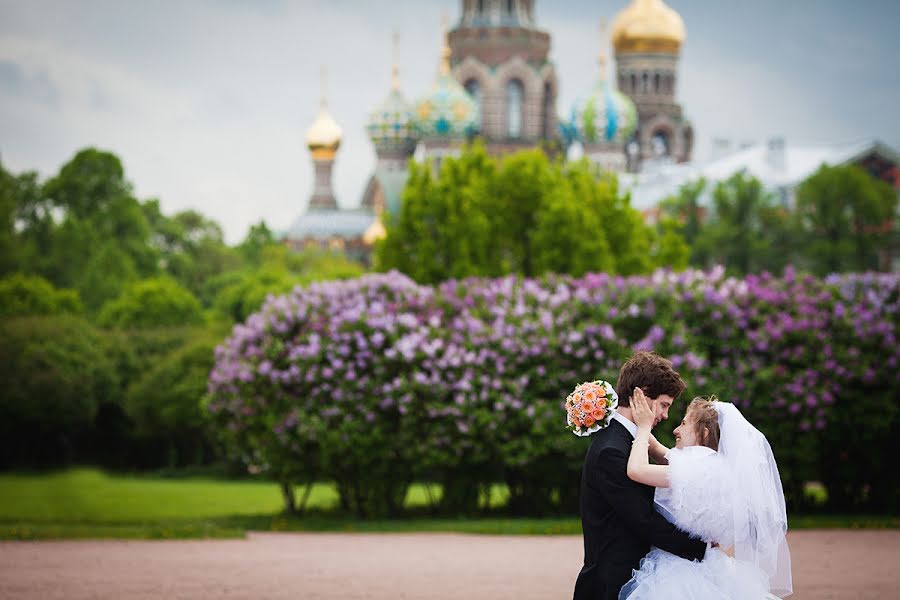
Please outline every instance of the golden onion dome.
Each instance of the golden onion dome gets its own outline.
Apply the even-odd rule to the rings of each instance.
[[[321,108],[317,117],[307,132],[306,137],[306,143],[314,158],[319,159],[328,159],[333,158],[340,144],[342,135],[342,131],[340,127],[334,120],[324,105]]]
[[[315,159],[333,159],[340,144],[342,136],[342,131],[331,115],[327,108],[326,93],[326,70],[323,65],[321,72],[321,78],[320,85],[321,89],[320,108],[318,116],[308,130],[306,136],[306,144]]]
[[[685,25],[680,15],[661,0],[634,0],[615,17],[612,26],[612,43],[617,53],[677,53],[686,37]]]

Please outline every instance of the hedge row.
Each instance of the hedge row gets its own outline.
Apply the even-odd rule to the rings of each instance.
[[[396,273],[298,288],[286,296],[272,297],[219,347],[209,381],[208,410],[228,450],[252,468],[267,470],[279,481],[335,480],[345,508],[363,516],[398,512],[410,481],[427,480],[443,484],[443,508],[451,513],[476,510],[480,488],[500,480],[510,485],[510,510],[525,514],[577,510],[579,473],[587,442],[565,430],[564,397],[579,382],[599,378],[615,381],[620,364],[636,349],[651,349],[670,358],[690,385],[685,396],[713,393],[736,404],[769,437],[777,457],[790,503],[801,503],[804,482],[818,480],[826,484],[833,509],[886,509],[897,504],[898,488],[889,442],[898,432],[900,275],[862,274],[819,279],[787,271],[779,278],[766,275],[735,279],[715,270],[623,278],[594,273],[583,277],[468,279],[425,288]],[[680,408],[658,434],[669,443]]]

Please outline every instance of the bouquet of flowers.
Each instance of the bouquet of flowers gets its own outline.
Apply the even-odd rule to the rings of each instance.
[[[566,408],[568,429],[572,430],[574,434],[582,437],[607,427],[618,404],[618,397],[613,386],[609,382],[600,380],[579,384],[567,397],[565,407]]]

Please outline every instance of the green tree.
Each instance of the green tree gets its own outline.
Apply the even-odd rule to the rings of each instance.
[[[52,205],[43,197],[37,173],[29,172],[16,175],[6,170],[0,162],[0,216],[3,220],[0,236],[0,272],[5,273],[16,271],[39,274],[49,277],[48,271],[51,263],[48,259],[51,255],[55,225],[52,215]]]
[[[494,236],[502,245],[500,256],[502,260],[501,267],[503,273],[517,272],[529,277],[536,275],[535,260],[540,251],[535,246],[534,236],[537,228],[537,219],[542,207],[548,200],[554,186],[560,184],[559,165],[552,165],[544,153],[538,150],[528,150],[509,155],[503,159],[490,190],[493,197],[490,209],[493,219]],[[571,195],[554,195],[552,200],[559,209],[560,202],[571,201]]]
[[[74,285],[82,290],[81,282],[91,256],[106,242],[115,243],[121,251],[131,259],[140,276],[149,276],[158,273],[159,253],[150,245],[151,231],[143,210],[138,200],[133,197],[130,184],[126,181],[121,161],[114,154],[90,148],[80,151],[60,169],[59,173],[43,185],[43,195],[63,216],[56,234],[52,250],[53,263],[63,267],[50,279],[58,284]]]
[[[136,282],[127,286],[119,297],[108,302],[102,309],[98,319],[99,323],[105,326],[123,328],[147,328],[202,324],[203,320],[200,303],[190,292],[170,278],[155,278]]]
[[[79,291],[88,309],[94,314],[108,301],[119,296],[126,285],[138,280],[138,272],[131,257],[121,249],[116,243],[107,241],[100,244],[90,257],[85,266],[79,284]]]
[[[243,268],[243,261],[238,250],[229,247],[225,244],[223,231],[216,222],[193,210],[182,211],[169,218],[162,214],[157,200],[151,200],[143,205],[143,210],[152,231],[152,243],[159,253],[163,269],[194,294],[199,295],[208,279],[225,272]]]
[[[214,361],[215,340],[205,335],[167,355],[157,362],[127,389],[124,405],[126,413],[135,424],[136,434],[165,452],[163,459],[170,467],[203,463],[210,450],[202,401],[206,392],[208,377]]]
[[[796,193],[796,211],[806,239],[806,257],[815,273],[823,274],[844,271],[879,270],[879,256],[891,243],[891,223],[897,212],[898,195],[888,184],[873,177],[855,165],[833,166],[822,165],[818,171],[799,186]]]
[[[264,221],[260,222],[251,226],[247,235],[238,247],[240,253],[248,264],[253,265],[259,265],[262,260],[264,251],[278,243],[273,232],[272,232]]]
[[[709,254],[711,250],[703,236],[706,227],[705,210],[700,201],[707,188],[708,183],[704,177],[700,179],[683,184],[675,195],[667,197],[661,201],[659,206],[662,217],[661,221],[668,220],[679,225],[678,230],[689,247],[689,265],[704,268],[709,266]]]
[[[100,404],[115,397],[120,385],[116,371],[107,356],[105,342],[96,330],[83,319],[68,315],[56,315],[0,319],[0,377],[4,383],[0,391],[0,463],[9,466],[53,464],[75,458],[76,438],[90,428]]]
[[[482,272],[489,258],[490,223],[482,205],[486,178],[493,169],[492,162],[482,146],[476,145],[457,158],[444,159],[438,178],[432,176],[432,166],[412,163],[399,214],[386,216],[387,237],[376,246],[376,266],[383,270],[397,268],[420,282],[436,282],[451,277],[464,277]]]
[[[412,164],[399,213],[387,217],[387,236],[376,247],[376,266],[379,270],[398,269],[423,284],[476,275],[498,276],[513,273],[532,277],[549,271],[580,274],[600,270],[630,275],[649,271],[655,266],[660,250],[640,213],[631,207],[629,195],[619,193],[617,178],[600,172],[585,160],[570,166],[550,159],[538,150],[523,151],[500,159],[489,157],[483,147],[477,144],[464,150],[458,159],[446,159],[436,178],[429,166]],[[676,255],[674,234],[665,238],[667,261]]]
[[[683,233],[683,226],[674,219],[663,217],[658,224],[652,243],[651,252],[656,266],[669,268],[676,271],[681,271],[689,266],[691,257],[691,248],[685,239]]]
[[[586,204],[589,210],[596,215],[605,234],[614,263],[612,272],[625,275],[629,275],[649,272],[654,266],[651,254],[651,244],[652,230],[645,224],[642,214],[630,206],[630,194],[620,194],[617,179],[613,174],[601,172],[585,159],[568,166],[566,171],[569,182],[573,189],[573,201]]]
[[[615,261],[608,244],[605,230],[602,226],[599,217],[585,202],[581,202],[573,197],[573,190],[561,179],[542,202],[537,212],[534,234],[532,240],[535,251],[534,262],[535,273],[540,274],[548,272],[563,273],[579,276],[591,271],[614,271]]]
[[[770,267],[763,258],[772,254],[772,237],[764,225],[764,216],[774,205],[771,195],[765,191],[760,180],[740,172],[717,184],[713,192],[715,213],[708,227],[706,241],[711,249],[710,256],[713,261],[721,263],[731,272],[740,275],[761,271]]]
[[[78,314],[82,312],[82,305],[77,292],[73,290],[57,289],[47,280],[38,276],[30,276],[17,273],[0,280],[0,316],[6,317],[36,315]]]

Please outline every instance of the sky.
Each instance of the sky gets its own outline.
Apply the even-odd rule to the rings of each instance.
[[[220,223],[230,244],[243,238],[251,224],[264,220],[276,231],[285,230],[302,213],[312,192],[313,170],[303,139],[319,108],[321,66],[326,66],[328,108],[345,133],[333,170],[337,201],[343,208],[357,207],[376,158],[364,129],[367,115],[389,92],[393,32],[398,31],[401,90],[412,101],[426,94],[437,72],[442,12],[454,23],[460,17],[460,0],[154,0],[0,0],[0,159],[7,169],[52,175],[81,148],[92,146],[118,154],[139,199],[158,198],[166,214],[195,208]],[[687,39],[682,49],[677,96],[696,132],[695,161],[709,158],[713,138],[727,138],[738,144],[782,136],[790,143],[846,142],[874,137],[900,150],[900,3],[893,0],[668,0],[686,21]],[[537,25],[552,35],[551,57],[560,80],[557,113],[567,113],[574,100],[589,91],[596,79],[600,18],[612,19],[628,0],[536,0]]]

